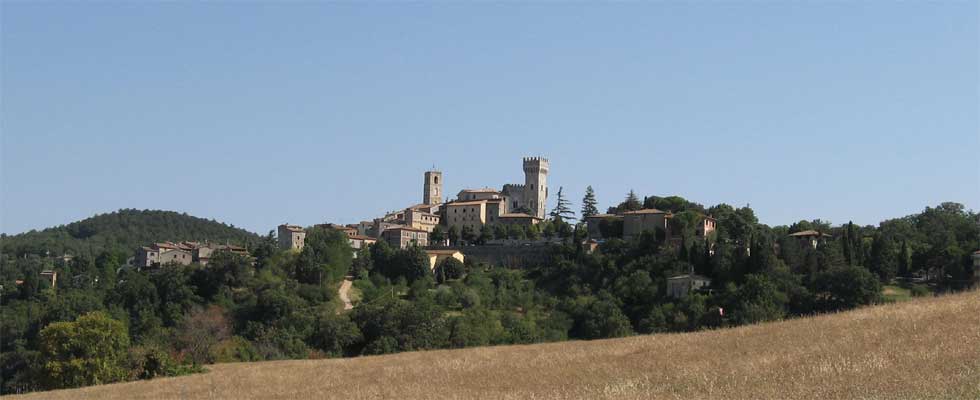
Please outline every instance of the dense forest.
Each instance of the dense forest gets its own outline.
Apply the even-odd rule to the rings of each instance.
[[[61,256],[65,254],[92,259],[105,252],[115,255],[123,260],[132,254],[137,247],[159,241],[206,241],[243,245],[257,241],[259,237],[245,230],[211,220],[194,217],[170,211],[124,209],[115,212],[98,215],[66,225],[9,236],[5,234],[0,235],[0,253],[10,256],[43,255]]]
[[[679,197],[640,199],[633,193],[609,211],[656,208],[673,212],[677,222],[711,214],[719,227],[707,240],[694,237],[693,228],[682,221],[674,242],[654,231],[629,241],[611,237],[594,250],[584,245],[585,227],[568,223],[566,211],[519,235],[563,239],[549,246],[547,260],[518,270],[447,259],[431,271],[423,248],[394,249],[381,241],[353,255],[345,235],[329,228],[310,228],[302,251],[280,251],[272,234],[250,242],[251,259],[229,253],[216,254],[206,267],[173,265],[146,271],[121,268],[112,250],[121,244],[104,242],[106,248],[89,247],[91,258],[80,257],[65,265],[28,250],[3,258],[2,319],[0,323],[0,369],[3,393],[70,387],[189,373],[215,362],[358,356],[416,350],[613,337],[662,332],[680,332],[762,322],[883,302],[883,286],[903,287],[915,296],[966,289],[975,283],[970,254],[980,246],[977,214],[956,203],[945,203],[906,217],[884,221],[877,226],[833,225],[819,220],[772,227],[759,223],[752,209],[722,204],[707,208]],[[667,277],[692,272],[712,278],[710,289],[674,299],[666,293]],[[346,274],[353,274],[357,296],[355,309],[343,313],[336,289]],[[42,267],[84,273],[89,279],[60,281],[55,289],[35,275]],[[815,248],[799,245],[789,234],[812,229],[831,235]],[[63,235],[49,234],[45,246],[64,248],[78,240],[64,226]],[[501,231],[465,232],[474,243]],[[198,238],[206,234],[187,230],[184,237],[155,237],[151,240]],[[24,238],[16,238],[18,249],[29,248]],[[597,212],[587,197],[583,211]],[[933,279],[912,279],[932,273]],[[127,237],[134,249],[140,242]],[[12,278],[25,281],[13,287]]]

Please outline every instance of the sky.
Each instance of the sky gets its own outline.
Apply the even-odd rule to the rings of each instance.
[[[522,156],[541,156],[551,160],[549,210],[560,187],[578,211],[587,184],[595,189],[601,210],[620,202],[631,189],[640,195],[678,195],[705,205],[751,206],[762,223],[777,225],[818,218],[839,223],[874,224],[952,200],[980,210],[980,40],[977,2],[806,1],[654,2],[228,2],[83,3],[3,1],[0,14],[0,231],[9,234],[55,226],[123,208],[173,210],[225,222],[264,234],[279,224],[352,223],[421,202],[423,173],[434,166],[443,172],[447,195],[465,188],[523,183]]]

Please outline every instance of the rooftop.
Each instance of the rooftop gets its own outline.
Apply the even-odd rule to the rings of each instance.
[[[507,213],[501,215],[500,218],[521,218],[540,219],[544,219],[542,218],[522,213]]]
[[[629,211],[622,213],[625,215],[648,214],[668,214],[668,212],[663,211],[656,209],[650,208],[652,209],[644,209],[633,211]]]
[[[796,237],[800,237],[821,236],[831,236],[827,234],[824,234],[815,230],[804,230],[806,231],[802,231],[790,234],[787,236]]]
[[[597,214],[595,215],[588,216],[585,218],[622,218],[622,216],[621,215],[611,214]]]
[[[701,275],[693,274],[685,274],[681,275],[675,276],[668,278],[668,280],[673,280],[688,279],[688,278],[696,280],[703,280],[710,281],[710,278]]]
[[[443,249],[441,250],[425,250],[426,253],[431,255],[434,254],[438,255],[439,254],[445,254],[449,255],[457,253],[462,253],[458,250],[450,249]]]
[[[451,203],[447,203],[446,206],[468,206],[484,204],[488,201],[486,200],[474,200],[476,201],[455,202]]]
[[[460,191],[460,193],[464,192],[473,193],[498,193],[500,192],[495,189],[491,188],[480,188],[476,189],[464,189]]]

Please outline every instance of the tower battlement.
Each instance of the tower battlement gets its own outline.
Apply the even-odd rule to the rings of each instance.
[[[523,168],[526,173],[541,171],[547,173],[549,166],[549,161],[547,158],[535,157],[523,157]]]

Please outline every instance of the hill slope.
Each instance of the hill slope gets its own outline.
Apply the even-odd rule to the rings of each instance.
[[[553,399],[716,398],[827,399],[850,398],[980,398],[980,291],[874,307],[839,314],[707,332],[646,336],[607,340],[421,352],[349,359],[288,361],[215,365],[206,374],[33,394],[17,398],[77,399],[240,398],[334,398],[353,399],[432,398]]]
[[[125,209],[110,213],[98,215],[65,225],[11,236],[3,236],[1,253],[18,256],[25,254],[44,254],[47,250],[53,255],[68,253],[73,255],[94,256],[104,250],[130,254],[140,245],[158,241],[205,240],[241,244],[258,239],[256,234],[223,223],[169,211]]]

